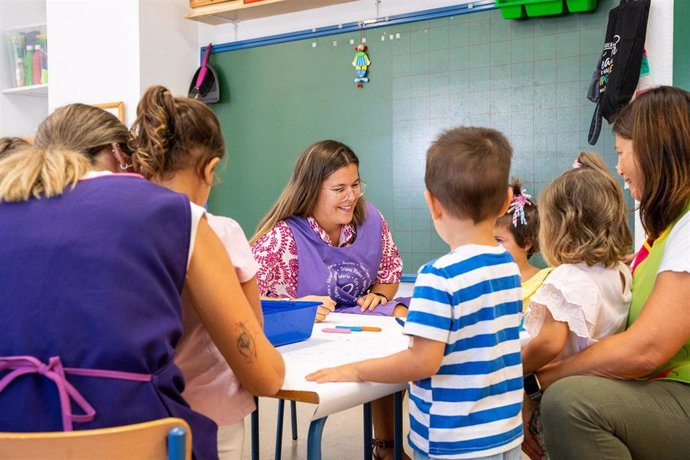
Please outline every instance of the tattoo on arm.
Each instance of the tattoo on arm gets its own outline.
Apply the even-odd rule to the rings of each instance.
[[[237,342],[238,351],[246,358],[247,362],[252,363],[257,356],[255,343],[253,338],[251,334],[247,328],[241,321],[238,325],[241,331],[239,336]]]

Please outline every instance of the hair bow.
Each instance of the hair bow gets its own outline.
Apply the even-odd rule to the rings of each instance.
[[[528,194],[527,194],[525,189],[523,189],[520,194],[514,195],[511,201],[511,203],[507,211],[508,213],[512,213],[512,222],[514,227],[517,227],[518,221],[518,215],[521,224],[526,225],[527,223],[525,216],[524,208],[526,205],[531,206],[532,204],[530,200],[532,197]]]

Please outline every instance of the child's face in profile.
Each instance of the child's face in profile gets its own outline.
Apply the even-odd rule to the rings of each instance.
[[[512,256],[515,261],[518,262],[527,260],[527,253],[526,249],[519,246],[515,240],[515,238],[510,229],[503,226],[497,226],[494,227],[493,235],[497,242],[505,248]]]

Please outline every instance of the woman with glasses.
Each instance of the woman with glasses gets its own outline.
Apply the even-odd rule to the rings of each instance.
[[[257,277],[260,292],[263,296],[322,301],[316,320],[321,322],[331,311],[393,316],[407,316],[407,307],[395,298],[402,272],[402,260],[385,220],[376,207],[362,199],[367,185],[359,179],[359,159],[348,146],[333,140],[325,140],[310,145],[297,159],[292,177],[274,205],[259,224],[257,232],[250,241],[254,257],[260,265]],[[392,458],[393,448],[393,400],[392,396],[372,402],[374,432],[380,440],[374,440],[376,458]]]
[[[259,224],[257,232],[250,241],[254,256],[261,267],[257,275],[260,294],[269,297],[306,298],[323,302],[316,319],[320,321],[335,308],[338,312],[406,316],[406,307],[393,301],[402,274],[402,261],[385,220],[376,208],[362,199],[367,185],[359,177],[359,159],[349,147],[337,141],[325,140],[309,146],[298,158],[291,179],[274,205]]]

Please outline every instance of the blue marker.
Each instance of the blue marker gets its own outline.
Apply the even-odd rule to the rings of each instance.
[[[399,317],[395,317],[396,323],[397,321],[399,325],[400,324],[403,328],[405,324],[405,320],[403,320],[403,319]]]

